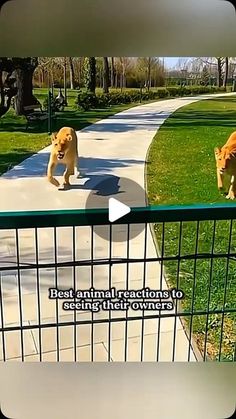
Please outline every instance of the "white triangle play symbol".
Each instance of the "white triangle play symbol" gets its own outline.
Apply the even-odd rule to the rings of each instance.
[[[127,214],[131,211],[130,207],[113,198],[110,198],[109,201],[109,221],[112,222],[113,222],[119,219]]]

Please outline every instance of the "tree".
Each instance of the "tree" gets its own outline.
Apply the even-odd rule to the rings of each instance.
[[[121,90],[126,87],[127,79],[127,74],[129,70],[130,70],[132,66],[132,62],[130,57],[119,57],[118,61],[117,59],[116,61],[116,65],[117,83],[117,88],[118,86],[118,80],[120,80],[120,86]]]
[[[86,57],[84,61],[84,74],[85,86],[87,90],[88,91],[94,93],[95,93],[96,85],[96,58],[94,57]]]
[[[12,75],[14,68],[13,60],[9,58],[5,57],[0,57],[0,117],[4,115],[9,109],[11,105],[11,99],[16,95],[17,91],[16,87],[14,85],[16,80],[15,79]]]
[[[96,57],[96,86],[102,88],[103,88],[103,78],[104,68],[103,57]]]
[[[223,66],[224,64],[223,59],[224,61],[223,57],[217,57],[217,67],[218,71],[217,78],[217,83],[218,87],[221,87],[223,84]]]
[[[226,86],[228,78],[229,72],[230,70],[231,74],[231,78],[235,68],[233,60],[233,57],[201,57],[203,58],[199,58],[199,59],[202,63],[207,65],[210,71],[210,76],[214,75],[217,79],[217,83],[218,87]]]
[[[151,57],[148,57],[147,62],[147,82],[146,80],[147,89],[149,92],[151,85]]]
[[[73,58],[71,57],[69,57],[69,61],[70,77],[70,87],[71,89],[75,89],[75,74],[74,67]]]
[[[151,70],[151,79],[154,87],[159,86],[163,86],[165,85],[166,73],[165,67],[164,60],[161,61],[160,59],[156,57],[152,67]],[[153,58],[152,59],[153,61]]]
[[[38,57],[28,57],[24,58],[18,57],[14,57],[12,58],[0,58],[0,90],[1,94],[0,115],[1,116],[6,113],[9,108],[11,104],[11,100],[15,95],[15,110],[17,115],[24,115],[24,107],[36,103],[37,101],[33,94],[33,75],[36,68],[38,64]]]
[[[84,61],[84,57],[77,57],[79,58],[74,58],[75,66],[74,65],[75,71],[77,68],[77,82],[80,87],[82,85],[83,75],[83,69]]]
[[[189,69],[190,64],[190,60],[188,58],[180,57],[177,62],[176,65],[176,69],[181,72],[183,73],[185,71],[186,73]]]
[[[39,57],[39,64],[34,74],[34,78],[35,84],[41,87],[49,87],[53,82],[56,87],[63,87],[64,83],[65,57]],[[67,64],[70,80],[70,87],[76,87],[76,85],[82,86],[83,82],[83,67],[84,57],[66,57]]]
[[[163,75],[164,69],[162,64],[161,66],[159,59],[156,57],[139,57],[137,60],[137,68],[139,77],[138,77],[140,82],[144,83],[146,85],[148,92],[152,84],[152,80],[157,80],[162,72]]]
[[[229,57],[225,57],[225,72],[223,85],[226,89],[228,79],[229,69]]]
[[[205,65],[202,70],[201,76],[201,80],[203,85],[206,86],[209,84],[209,76],[210,78],[209,72],[206,65]]]
[[[59,69],[61,69],[61,67],[55,58],[51,57],[39,57],[38,60],[38,65],[36,69],[35,70],[33,80],[35,84],[41,87],[47,87],[52,84],[53,79],[54,81],[55,72]]]
[[[109,92],[109,70],[108,57],[103,57],[103,92],[106,94],[110,93]]]
[[[67,106],[67,59],[65,56],[63,62],[63,66],[64,82],[64,98],[66,106]]]
[[[114,61],[114,57],[111,57],[111,88],[114,88],[115,84],[115,68]]]
[[[235,75],[236,66],[235,57],[228,57],[229,59],[229,69],[228,76],[232,79]]]
[[[14,70],[14,74],[16,78],[16,83],[17,93],[15,97],[15,110],[17,115],[24,115],[24,106],[31,105],[37,102],[37,100],[33,94],[33,75],[36,68],[38,64],[38,57],[15,58],[14,56],[13,60]]]

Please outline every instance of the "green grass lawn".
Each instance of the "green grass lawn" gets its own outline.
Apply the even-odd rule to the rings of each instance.
[[[170,205],[228,202],[218,191],[217,186],[214,153],[214,147],[223,145],[229,136],[236,128],[236,98],[221,98],[201,101],[181,108],[167,119],[155,137],[151,146],[148,158],[147,169],[148,195],[150,204],[157,205],[161,204]],[[171,286],[176,286],[184,291],[185,295],[182,305],[184,311],[213,310],[225,308],[236,309],[236,262],[222,257],[211,262],[210,258],[202,260],[186,260],[165,263],[167,277]],[[195,317],[192,323],[187,320],[188,326],[194,334],[199,348],[203,351],[207,341],[206,347],[208,355],[211,359],[219,359],[219,353],[221,349],[221,360],[232,360],[234,356],[236,335],[236,318],[235,314],[226,314],[222,320],[222,314],[201,315]],[[197,253],[211,253],[214,234],[214,221],[199,223],[199,232],[197,240],[197,222],[183,222],[181,242],[180,241],[180,225],[176,223],[165,223],[164,256],[196,254],[196,240],[198,241]],[[227,253],[229,246],[229,237],[230,221],[217,221],[214,242],[214,253]],[[230,250],[236,253],[236,226],[233,222]],[[154,225],[158,244],[161,245],[163,229],[161,225]],[[223,336],[220,331],[223,321]],[[219,343],[223,337],[222,348]]]
[[[29,156],[50,144],[50,138],[47,131],[47,120],[39,126],[31,127],[26,132],[26,119],[23,117],[17,117],[11,108],[0,120],[0,175]],[[86,111],[82,111],[75,107],[75,101],[78,91],[68,90],[68,106],[64,112],[57,113],[57,117],[53,124],[53,130],[58,130],[64,126],[70,126],[77,130],[79,130],[99,120],[111,116],[116,113],[129,108],[135,105],[118,105],[103,109],[97,109]],[[42,105],[47,96],[47,89],[35,89],[35,94]],[[57,88],[54,93],[57,94]]]
[[[50,144],[50,138],[48,135],[47,120],[39,126],[31,127],[26,132],[26,119],[23,117],[17,117],[11,108],[0,120],[0,175],[29,156]],[[126,109],[139,105],[139,103],[135,103],[123,105],[116,105],[103,109],[95,109],[87,111],[79,110],[75,103],[76,98],[78,94],[78,90],[67,89],[67,93],[68,105],[63,112],[57,113],[57,117],[53,124],[53,130],[56,131],[65,126],[70,126],[77,130],[80,130],[93,123],[101,119],[106,118]],[[42,105],[47,97],[48,93],[48,89],[44,88],[36,88],[33,92]],[[59,89],[55,88],[54,95],[58,95]],[[101,93],[103,89],[97,89],[97,93]],[[123,89],[126,91],[135,89]],[[144,101],[141,104],[149,103]],[[117,89],[109,89],[111,90],[117,91]]]
[[[47,120],[39,127],[32,127],[26,132],[26,121],[24,117],[17,117],[12,108],[6,115],[0,119],[0,175],[29,156],[50,144],[50,139],[47,132]],[[97,109],[86,111],[79,110],[75,105],[75,101],[78,94],[78,90],[67,89],[68,105],[64,112],[57,113],[57,118],[54,122],[53,126],[53,130],[58,130],[63,126],[70,126],[77,130],[79,130],[99,120],[111,116],[116,113],[134,106],[140,105],[135,103],[124,105],[117,105],[104,109]],[[35,88],[34,93],[43,106],[49,90],[45,88]],[[54,95],[58,95],[59,89],[55,88]],[[101,93],[103,89],[97,89],[97,93]],[[110,89],[110,91],[120,91],[120,89]],[[134,90],[136,89],[124,89],[124,91]],[[153,100],[149,102],[155,102],[158,100]],[[144,101],[141,104],[149,103]]]

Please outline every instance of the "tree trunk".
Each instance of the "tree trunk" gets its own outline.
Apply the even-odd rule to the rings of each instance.
[[[75,89],[75,75],[73,62],[72,57],[69,57],[69,61],[70,75],[70,85],[71,89]]]
[[[83,57],[81,57],[79,58],[78,67],[78,82],[80,88],[82,83],[83,65]]]
[[[116,71],[115,74],[115,87],[117,90],[118,86],[118,71]]]
[[[50,84],[53,88],[54,84],[54,75],[53,68],[50,73]]]
[[[100,67],[99,72],[99,88],[102,87],[103,83],[102,70]]]
[[[16,88],[11,85],[11,82],[9,74],[7,78],[8,80],[9,81],[4,83],[2,82],[1,71],[0,73],[0,118],[5,114],[6,114],[9,109],[11,105],[11,100],[16,94]]]
[[[96,86],[96,58],[94,57],[87,57],[89,58],[85,58],[84,62],[85,74],[85,84],[87,91],[92,93],[95,94]]]
[[[115,72],[114,61],[114,57],[111,57],[111,88],[114,88],[115,82]]]
[[[108,59],[107,57],[103,57],[103,90],[104,94],[108,94],[109,92],[109,68]]]
[[[229,57],[225,57],[225,70],[224,83],[223,85],[226,89],[228,79],[229,67]]]
[[[16,84],[17,94],[15,98],[15,110],[17,115],[24,115],[24,107],[37,103],[37,99],[33,96],[33,75],[36,68],[38,64],[37,58],[28,57],[30,58],[13,58],[13,62],[15,66],[15,72],[14,72],[16,79]]]
[[[43,67],[41,70],[41,88],[45,87],[44,86],[45,78],[45,72]]]
[[[64,93],[65,103],[67,106],[67,60],[65,56],[64,58]]]
[[[150,81],[151,77],[151,59],[149,56],[148,61],[147,76],[147,88],[148,92],[150,90],[150,86],[151,80]]]
[[[122,89],[126,87],[126,71],[125,66],[124,57],[122,57]]]
[[[223,83],[222,76],[222,59],[221,57],[217,57],[217,66],[218,70],[217,79],[217,83],[218,87],[222,87]]]
[[[33,85],[32,81],[33,75],[34,70],[27,70],[23,68],[18,68],[15,72],[16,78],[16,82],[17,94],[15,100],[15,110],[17,115],[24,115],[24,107],[36,103],[36,99],[33,95]]]
[[[123,88],[126,88],[126,75],[124,71],[122,79]]]

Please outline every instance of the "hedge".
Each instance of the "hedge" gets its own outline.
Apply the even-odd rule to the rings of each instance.
[[[220,88],[216,87],[194,86],[187,86],[185,87],[171,87],[158,89],[154,90],[146,91],[141,92],[140,90],[132,90],[125,92],[111,92],[107,94],[96,94],[89,92],[79,92],[78,96],[76,100],[76,105],[85,110],[93,108],[101,108],[108,107],[112,105],[126,104],[144,101],[155,100],[166,98],[178,97],[187,96],[193,96],[195,95],[221,92],[225,92],[227,90],[223,87]]]

